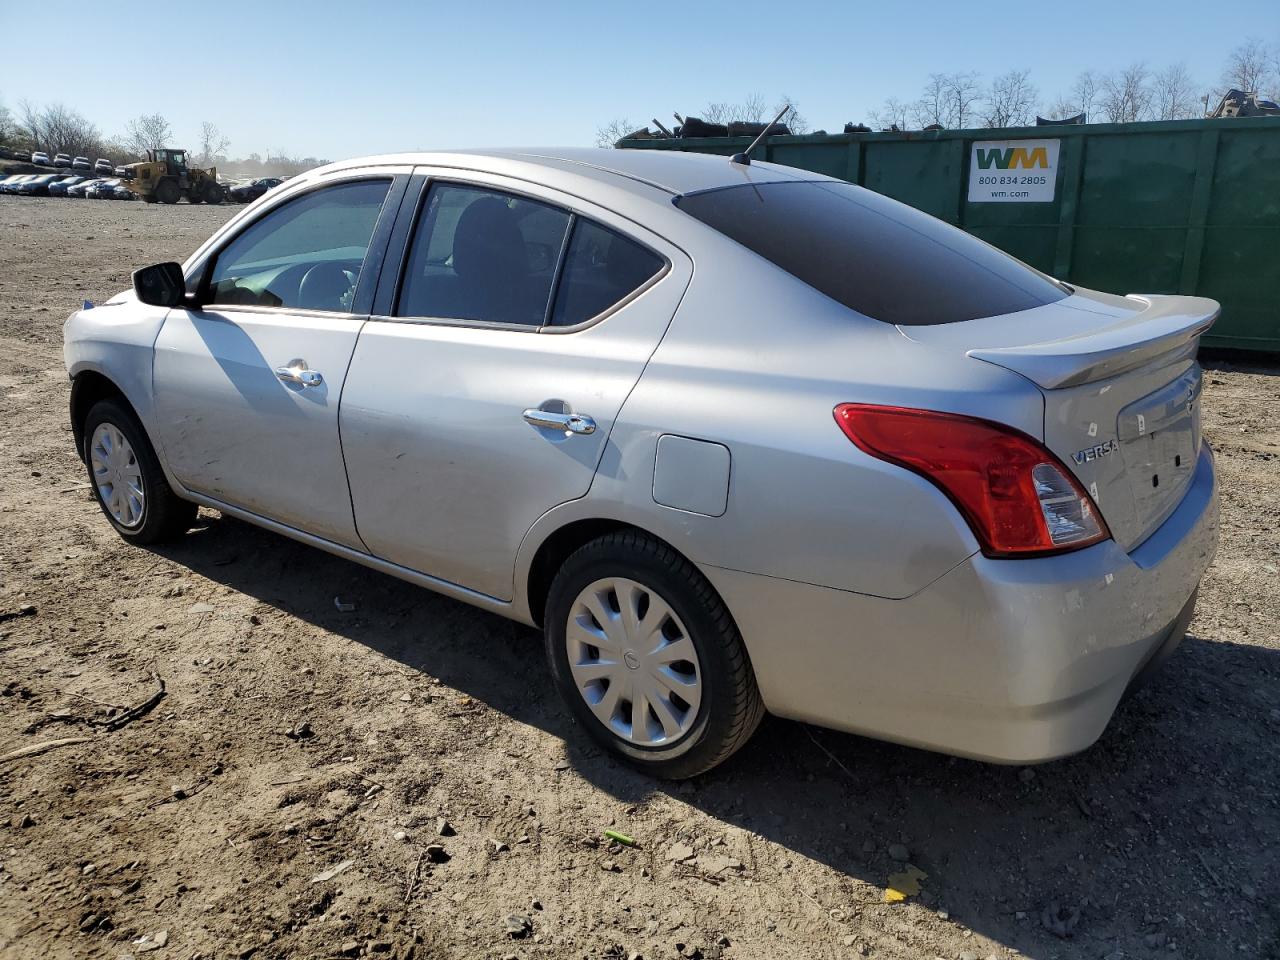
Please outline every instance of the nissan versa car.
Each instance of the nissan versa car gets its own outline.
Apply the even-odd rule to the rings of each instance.
[[[105,515],[125,539],[145,545],[183,533],[204,505],[543,630],[552,678],[583,727],[608,748],[659,776],[690,777],[725,759],[749,738],[764,712],[996,763],[1029,763],[1081,751],[1099,737],[1125,691],[1182,639],[1217,538],[1214,461],[1200,434],[1198,342],[1219,306],[1195,297],[1103,294],[1066,285],[923,213],[848,183],[776,165],[666,152],[568,150],[414,154],[341,162],[290,180],[240,212],[186,261],[136,271],[133,290],[70,316],[65,331],[74,437]]]

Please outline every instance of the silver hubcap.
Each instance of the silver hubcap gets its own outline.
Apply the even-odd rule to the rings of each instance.
[[[131,445],[119,429],[112,424],[104,422],[95,429],[90,442],[90,463],[99,498],[115,521],[126,527],[138,526],[143,516],[145,499],[140,466]]]
[[[610,577],[596,581],[582,591],[571,606],[566,632],[567,659],[576,687],[597,719],[617,736],[640,746],[657,746],[673,742],[689,730],[696,719],[701,697],[701,672],[696,650],[679,618],[655,591],[631,579]]]

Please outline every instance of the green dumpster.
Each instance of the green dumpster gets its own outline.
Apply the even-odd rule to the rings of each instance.
[[[754,157],[846,179],[909,204],[959,226],[1052,275],[1088,287],[1116,293],[1181,293],[1207,296],[1222,302],[1222,316],[1204,342],[1209,346],[1280,352],[1280,116],[1045,127],[774,137],[758,148]],[[750,142],[739,138],[620,140],[620,148],[696,151],[729,156]]]

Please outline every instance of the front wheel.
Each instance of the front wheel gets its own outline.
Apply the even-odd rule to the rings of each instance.
[[[84,457],[94,495],[106,517],[125,540],[140,544],[152,544],[175,538],[185,532],[194,522],[198,509],[195,504],[178,498],[169,485],[152,446],[135,414],[117,399],[105,399],[93,405],[84,422]]]
[[[654,776],[677,779],[698,775],[725,760],[748,740],[763,716],[763,705],[741,635],[719,596],[696,568],[666,544],[639,532],[618,532],[592,541],[571,555],[553,580],[546,605],[544,632],[552,676],[573,713],[598,743]]]
[[[176,204],[181,197],[182,193],[177,183],[170,179],[163,179],[155,186],[155,195],[159,202],[166,204]]]

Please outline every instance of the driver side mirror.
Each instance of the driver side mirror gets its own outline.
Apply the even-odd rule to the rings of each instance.
[[[132,275],[133,287],[138,299],[145,304],[162,307],[176,307],[184,305],[186,289],[184,276],[180,265],[175,262],[165,262],[135,270]]]

